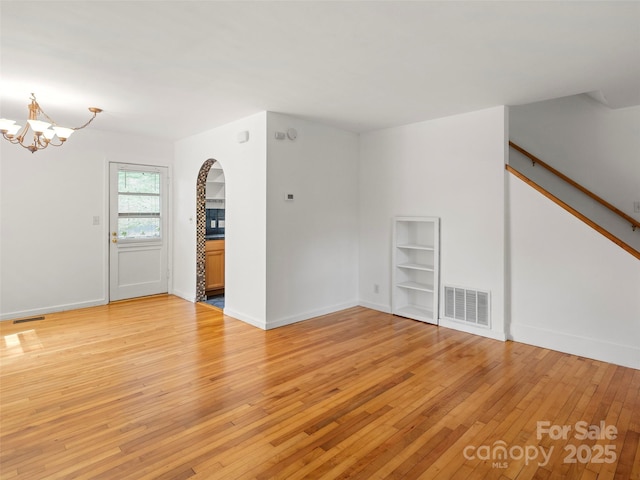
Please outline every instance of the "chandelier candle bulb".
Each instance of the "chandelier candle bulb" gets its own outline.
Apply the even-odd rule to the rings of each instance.
[[[6,138],[10,139],[20,130],[21,126],[17,124],[12,120],[2,118],[0,121],[0,132],[7,137]]]
[[[37,135],[42,133],[49,128],[51,124],[46,122],[33,119],[29,119],[28,122],[30,126],[34,131]]]
[[[42,133],[47,140],[51,140],[55,137],[56,133],[55,131],[48,128],[49,129],[44,130]]]
[[[72,128],[62,127],[58,126],[54,126],[52,127],[59,139],[64,142],[65,140],[69,138],[74,131]]]
[[[10,127],[14,126],[15,122],[15,121],[2,118],[1,120],[0,118],[0,131],[4,132],[4,131],[9,129]]]

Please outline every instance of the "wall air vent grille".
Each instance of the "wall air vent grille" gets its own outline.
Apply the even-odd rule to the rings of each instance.
[[[490,327],[490,297],[489,292],[449,286],[444,286],[444,293],[445,300],[444,311],[444,317],[462,321],[466,323],[487,327]]]

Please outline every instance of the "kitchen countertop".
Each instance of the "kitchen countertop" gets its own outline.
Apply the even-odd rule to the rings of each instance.
[[[210,235],[205,235],[205,240],[224,240],[225,237],[224,234],[214,234]]]

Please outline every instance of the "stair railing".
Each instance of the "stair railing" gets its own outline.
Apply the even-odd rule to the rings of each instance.
[[[525,175],[509,165],[505,165],[506,170],[529,185],[536,190],[573,215],[618,245],[636,258],[640,260],[640,252],[634,248],[569,205],[529,178]],[[626,220],[630,223],[634,232],[640,223],[587,189],[523,149],[510,141],[508,145],[529,158],[536,164],[537,163],[564,180],[610,210]]]
[[[532,161],[534,166],[538,164],[555,175],[574,187],[605,207],[630,223],[633,231],[635,231],[637,227],[640,227],[640,222],[629,216],[608,202],[589,190],[562,173],[513,142],[509,141],[509,146],[527,157]]]

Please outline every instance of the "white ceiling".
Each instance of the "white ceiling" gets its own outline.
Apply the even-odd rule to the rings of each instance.
[[[438,2],[354,1],[350,2],[82,1],[0,1],[1,28],[1,116],[24,122],[29,94],[34,91],[43,109],[61,124],[76,126],[88,118],[86,107],[97,106],[105,109],[91,128],[179,139],[264,110],[287,113],[360,132],[506,104],[515,105],[586,92],[599,92],[613,108],[640,104],[640,2]]]

